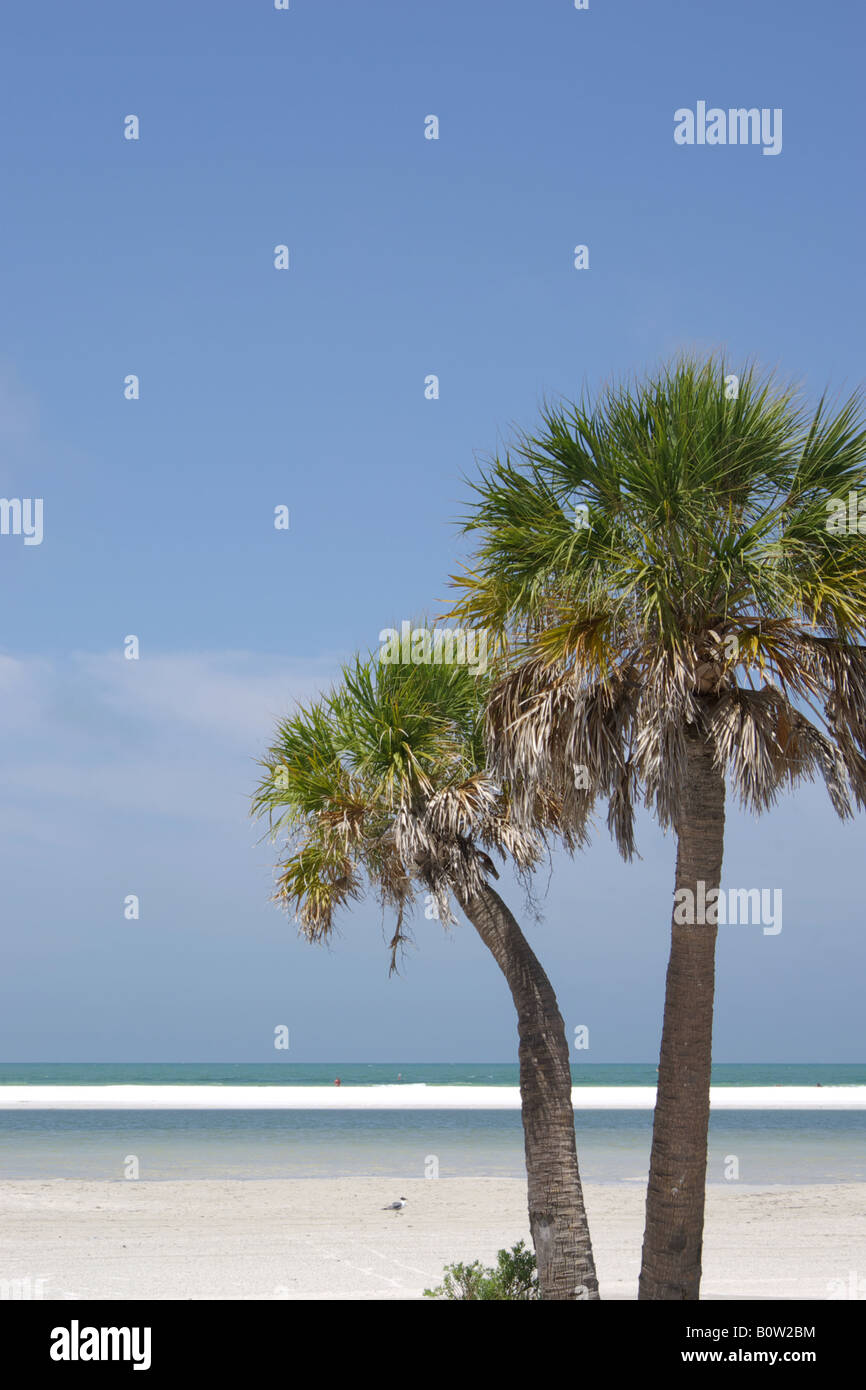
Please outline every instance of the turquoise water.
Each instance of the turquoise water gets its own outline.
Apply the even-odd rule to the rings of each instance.
[[[440,1176],[523,1176],[523,1139],[519,1112],[463,1111],[147,1111],[0,1111],[0,1178],[95,1178],[123,1180],[127,1157],[138,1158],[140,1180],[195,1178],[298,1178],[350,1176],[424,1177],[428,1158],[437,1158]],[[724,1182],[726,1158],[737,1156],[740,1182],[747,1184],[821,1183],[866,1180],[866,1112],[725,1111],[711,1118],[708,1181]],[[614,1183],[646,1182],[652,1119],[649,1110],[580,1113],[576,1124],[581,1170],[588,1181]]]
[[[297,1063],[277,1061],[265,1063],[8,1063],[0,1064],[0,1084],[77,1085],[119,1084],[182,1085],[331,1085],[337,1076],[344,1085],[373,1085],[407,1083],[460,1086],[516,1086],[519,1080],[517,1063],[405,1063],[398,1061],[387,1063]],[[866,1064],[761,1063],[755,1064],[719,1064],[713,1067],[713,1084],[728,1086],[811,1085],[866,1085]],[[571,1069],[575,1085],[619,1086],[656,1084],[656,1065],[651,1063],[611,1064],[575,1062]]]
[[[523,1141],[519,1111],[281,1111],[218,1110],[148,1111],[0,1111],[0,1179],[81,1178],[123,1180],[128,1157],[137,1158],[140,1181],[203,1178],[423,1177],[435,1158],[440,1176],[524,1176]],[[0,1085],[329,1085],[339,1076],[344,1086],[423,1083],[456,1086],[517,1086],[518,1066],[500,1063],[395,1063],[135,1064],[0,1064]],[[708,1181],[723,1182],[729,1155],[738,1159],[740,1183],[756,1185],[866,1181],[866,1111],[718,1111],[711,1118]],[[581,1112],[575,1121],[582,1174],[590,1182],[645,1183],[653,1118],[650,1111]],[[866,1064],[717,1064],[713,1082],[722,1086],[866,1085]],[[654,1085],[655,1065],[578,1063],[571,1068],[576,1086]]]

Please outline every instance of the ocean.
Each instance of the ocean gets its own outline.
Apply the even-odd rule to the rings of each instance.
[[[0,1063],[0,1085],[307,1085],[314,1086],[331,1085],[338,1076],[345,1085],[381,1085],[405,1083],[458,1086],[517,1086],[519,1075],[517,1063],[350,1063],[346,1062],[302,1063],[272,1061],[257,1063]],[[866,1064],[759,1063],[755,1064],[716,1064],[713,1068],[713,1084],[727,1086],[866,1085]],[[571,1068],[575,1086],[655,1086],[656,1065],[648,1063],[603,1063],[575,1062]]]
[[[214,1108],[166,1109],[151,1101],[142,1109],[0,1109],[0,1179],[84,1178],[124,1181],[133,1166],[140,1180],[231,1178],[239,1179],[348,1177],[523,1176],[523,1142],[519,1110],[474,1108],[468,1093],[459,1109],[421,1109],[412,1101],[421,1087],[478,1088],[517,1086],[517,1065],[496,1063],[269,1063],[261,1064],[0,1064],[0,1104],[3,1088],[64,1087],[208,1087],[214,1089]],[[719,1064],[713,1071],[714,1087],[741,1089],[744,1107],[750,1090],[773,1087],[773,1108],[737,1108],[735,1093],[711,1116],[708,1181],[759,1186],[866,1181],[866,1110],[785,1108],[785,1088],[866,1087],[866,1064]],[[583,1180],[598,1183],[645,1183],[653,1117],[650,1109],[577,1108],[576,1129]],[[310,1087],[317,1098],[340,1077],[340,1102],[351,1099],[346,1088],[387,1087],[391,1109],[218,1108],[220,1087]],[[655,1065],[578,1063],[572,1067],[575,1088],[608,1088],[614,1100],[617,1088],[654,1086]]]

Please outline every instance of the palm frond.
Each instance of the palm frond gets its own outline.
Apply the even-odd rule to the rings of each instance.
[[[866,803],[866,540],[857,525],[833,532],[827,514],[852,496],[866,502],[866,434],[862,396],[810,407],[801,390],[745,363],[734,374],[724,358],[680,358],[642,381],[612,384],[593,400],[544,406],[539,429],[521,436],[482,470],[464,526],[475,548],[464,573],[456,577],[456,614],[493,625],[503,642],[489,701],[487,728],[493,773],[509,785],[517,821],[529,826],[539,795],[549,794],[560,808],[560,831],[580,842],[595,798],[608,799],[608,825],[626,855],[633,851],[633,807],[640,794],[665,826],[676,824],[686,766],[686,740],[696,733],[711,740],[739,795],[754,812],[771,805],[783,786],[820,776],[839,815]],[[571,785],[575,764],[587,767],[593,795]],[[724,388],[731,374],[739,380],[733,397]],[[582,526],[574,527],[575,507],[582,507]]]

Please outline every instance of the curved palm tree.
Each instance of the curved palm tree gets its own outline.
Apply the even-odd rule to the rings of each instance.
[[[473,564],[455,581],[463,590],[455,613],[505,636],[510,650],[488,704],[488,746],[492,773],[511,789],[514,819],[528,826],[540,790],[557,801],[563,825],[579,837],[596,797],[608,801],[608,823],[625,857],[632,855],[634,809],[638,795],[677,836],[676,886],[650,1168],[640,1299],[696,1299],[699,1295],[708,1125],[717,905],[723,853],[726,780],[753,814],[769,808],[784,788],[820,775],[840,817],[866,799],[866,544],[853,515],[858,497],[866,503],[866,442],[859,400],[807,410],[796,391],[747,367],[732,379],[723,362],[681,359],[641,384],[609,387],[595,403],[544,409],[541,429],[483,470],[466,528],[479,536]],[[709,901],[705,922],[688,923],[684,903]]]
[[[337,909],[362,895],[366,880],[397,919],[391,946],[391,970],[406,937],[405,916],[420,891],[434,896],[442,922],[452,922],[452,895],[504,973],[517,1010],[521,1093],[531,1230],[536,1252],[542,1299],[599,1298],[577,1160],[567,1037],[552,986],[509,909],[488,882],[498,875],[488,851],[511,857],[520,872],[530,872],[545,848],[544,832],[555,824],[555,807],[540,796],[533,828],[516,827],[507,800],[487,773],[483,735],[483,681],[466,666],[388,664],[373,658],[344,667],[341,682],[330,694],[280,722],[253,803],[253,814],[269,817],[273,837],[286,836],[278,867],[276,901],[294,910],[302,932],[310,942],[329,937]]]

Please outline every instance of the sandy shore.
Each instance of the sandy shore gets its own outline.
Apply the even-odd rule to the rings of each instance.
[[[491,1262],[497,1249],[528,1237],[524,1182],[511,1179],[404,1180],[400,1189],[378,1178],[279,1181],[10,1181],[0,1184],[0,1281],[27,1280],[48,1299],[413,1299],[439,1278],[446,1262],[479,1258]],[[866,1272],[866,1192],[861,1184],[764,1189],[714,1186],[709,1189],[704,1262],[704,1298],[826,1298]],[[586,1196],[603,1297],[628,1299],[636,1296],[645,1196],[640,1186],[593,1186]],[[400,1216],[379,1209],[400,1194],[410,1201]]]

